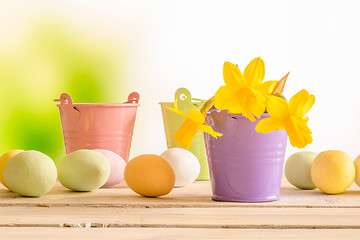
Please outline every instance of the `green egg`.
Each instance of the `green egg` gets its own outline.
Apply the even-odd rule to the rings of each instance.
[[[285,175],[288,181],[293,185],[298,188],[303,189],[314,189],[316,188],[312,181],[311,176],[311,166],[313,161],[317,155],[316,153],[307,151],[301,151],[303,152],[298,152],[291,155],[287,160],[285,164],[285,170],[284,168]]]
[[[8,161],[4,169],[4,179],[9,189],[23,196],[35,197],[39,197],[45,194],[50,191],[55,184],[57,175],[56,167],[52,159],[46,155],[40,152],[36,151],[26,151],[17,154]]]
[[[110,164],[108,159],[104,155],[99,152],[92,150],[79,150],[69,154],[62,159],[58,164],[58,178],[61,184],[65,187],[70,189],[74,191],[91,191],[99,188],[105,184],[110,174]]]

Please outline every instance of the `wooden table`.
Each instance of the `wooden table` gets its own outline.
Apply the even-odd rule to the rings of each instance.
[[[146,198],[137,195],[125,186],[121,184],[111,189],[101,189],[91,192],[72,192],[58,184],[46,195],[40,198],[30,198],[22,197],[1,187],[0,192],[0,239],[185,239],[326,239],[360,239],[360,188],[354,185],[342,195],[326,195],[317,190],[297,190],[284,181],[281,192],[282,196],[279,201],[264,203],[238,203],[216,202],[210,199],[211,193],[210,182],[204,181],[194,183],[189,186],[181,188],[176,188],[167,196],[156,198]]]

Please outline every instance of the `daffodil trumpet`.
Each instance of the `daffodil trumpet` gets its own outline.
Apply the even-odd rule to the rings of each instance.
[[[267,96],[267,107],[270,117],[259,121],[255,128],[257,132],[263,133],[267,133],[276,130],[286,130],[289,137],[290,142],[292,146],[300,148],[304,148],[308,144],[312,143],[312,139],[311,132],[307,125],[308,119],[305,115],[310,109],[313,105],[315,101],[314,95],[310,95],[305,89],[303,89],[292,97],[289,102],[289,103],[282,98],[274,96]]]
[[[217,109],[226,110],[231,114],[241,114],[251,121],[254,121],[262,115],[265,111],[265,107],[266,95],[269,95],[273,92],[278,81],[271,81],[263,82],[265,75],[265,65],[263,60],[259,57],[252,60],[245,69],[243,74],[237,66],[229,62],[225,62],[223,68],[223,75],[225,86],[221,86],[215,94],[214,105]]]
[[[174,103],[174,108],[167,108],[170,110],[182,116],[185,120],[183,123],[177,131],[174,136],[175,142],[180,143],[181,147],[189,149],[192,141],[198,131],[199,130],[207,133],[216,138],[223,135],[220,133],[216,132],[209,126],[205,123],[205,118],[203,114],[198,110],[194,109],[190,109],[188,115],[184,114],[179,108],[178,110],[176,99]]]

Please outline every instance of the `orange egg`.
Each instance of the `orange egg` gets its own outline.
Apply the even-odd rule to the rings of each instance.
[[[175,175],[173,170],[169,163],[163,158],[157,155],[151,154],[145,154],[136,157],[129,161],[124,171],[124,177],[127,184],[133,191],[141,195],[151,197],[155,197],[165,195],[171,192],[174,186],[175,182]]]

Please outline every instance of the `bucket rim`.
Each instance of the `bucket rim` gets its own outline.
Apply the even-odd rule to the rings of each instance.
[[[196,109],[200,109],[202,105],[200,104],[204,104],[205,101],[204,99],[204,102],[195,100],[196,101],[191,101],[191,103],[192,107]],[[174,102],[158,102],[158,104],[162,106],[162,107],[168,105],[172,106],[173,107]]]
[[[89,108],[98,107],[108,107],[110,108],[125,107],[129,108],[134,107],[138,107],[141,105],[138,103],[73,103],[72,105],[75,107]],[[58,104],[55,106],[60,107],[61,107],[61,104]]]
[[[207,100],[201,100],[203,101],[197,100],[192,100],[191,102],[192,104],[197,103],[207,102],[205,101]],[[158,104],[172,104],[175,102],[158,102]]]
[[[228,116],[231,117],[240,118],[245,118],[243,119],[247,118],[241,114],[232,114],[228,113]],[[222,111],[226,111],[226,110],[210,109],[206,114],[208,117],[211,113],[212,112],[218,112],[218,113]],[[270,115],[269,113],[264,113],[259,117],[261,118],[254,117],[257,119],[263,119],[271,116]]]

